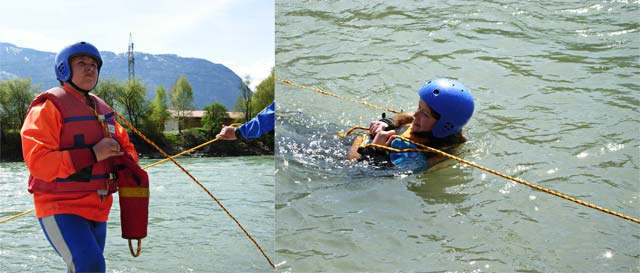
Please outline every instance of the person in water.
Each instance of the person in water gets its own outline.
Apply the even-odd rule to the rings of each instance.
[[[69,272],[105,272],[106,268],[104,254],[108,215],[113,202],[112,193],[117,192],[115,158],[125,156],[130,157],[137,162],[138,158],[137,153],[125,129],[115,121],[114,110],[101,99],[90,93],[97,84],[103,62],[100,53],[96,47],[86,42],[79,42],[63,48],[55,57],[55,74],[61,86],[50,89],[37,96],[29,107],[26,118],[21,130],[22,149],[25,162],[29,170],[28,191],[33,194],[36,216],[47,239],[56,252],[61,256],[67,265]]]
[[[438,149],[450,151],[466,141],[461,130],[472,116],[474,108],[474,101],[470,91],[460,82],[445,78],[436,78],[429,81],[418,91],[419,97],[418,108],[414,114],[402,113],[396,115],[391,119],[383,117],[379,120],[371,122],[369,129],[370,142],[362,138],[357,138],[347,158],[353,160],[368,161],[379,166],[395,166],[405,170],[417,172],[428,169],[444,159],[443,157],[432,153],[406,152],[401,153],[364,145],[368,143],[381,145],[397,149],[418,149],[417,145],[398,138],[399,135],[407,138],[414,142]]]
[[[238,127],[228,126],[224,126],[216,137],[222,140],[227,140],[248,139],[257,138],[274,130],[275,124],[275,101],[274,101],[259,113],[254,118]]]

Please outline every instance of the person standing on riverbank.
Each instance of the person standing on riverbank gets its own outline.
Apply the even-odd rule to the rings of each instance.
[[[229,140],[244,139],[257,138],[274,130],[275,124],[275,101],[274,101],[251,120],[238,127],[228,126],[224,126],[216,137],[222,140]]]
[[[55,74],[61,85],[40,94],[31,104],[21,131],[23,156],[30,173],[28,189],[33,195],[37,218],[48,240],[55,250],[64,260],[70,272],[106,272],[104,253],[108,215],[113,201],[111,194],[117,190],[114,173],[113,156],[128,156],[138,161],[137,153],[125,129],[115,121],[114,110],[101,99],[89,92],[96,87],[103,62],[100,53],[96,47],[86,42],[79,42],[63,48],[55,57]]]

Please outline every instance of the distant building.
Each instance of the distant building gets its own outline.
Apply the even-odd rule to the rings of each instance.
[[[244,112],[226,112],[225,119],[225,124],[227,123],[226,119],[229,119],[233,121],[238,120],[244,119],[245,117],[245,116]]]
[[[198,127],[202,127],[202,119],[206,112],[207,111],[201,110],[187,110],[185,115],[186,121],[183,129]],[[228,125],[237,121],[242,122],[244,121],[244,112],[226,112],[223,121],[223,125]],[[168,110],[171,116],[165,124],[165,131],[169,131],[178,130],[178,111],[174,110]]]

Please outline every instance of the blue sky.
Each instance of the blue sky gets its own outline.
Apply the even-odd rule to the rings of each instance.
[[[92,43],[101,50],[122,53],[127,51],[129,33],[132,33],[135,51],[157,54],[173,53],[183,57],[192,57],[204,59],[227,66],[242,78],[246,75],[251,75],[253,87],[266,77],[275,63],[274,0],[191,0],[187,1],[169,0],[117,0],[103,1],[73,0],[57,1],[17,0],[3,2],[0,12],[0,41],[43,51],[57,52],[63,47],[76,41],[84,40]]]

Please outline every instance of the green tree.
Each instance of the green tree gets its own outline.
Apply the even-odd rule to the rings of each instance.
[[[251,120],[252,109],[251,105],[251,101],[253,93],[249,87],[251,82],[251,78],[248,74],[244,76],[244,81],[240,82],[239,88],[241,95],[236,102],[234,106],[234,111],[244,112],[245,117],[245,121]]]
[[[168,112],[167,99],[167,93],[164,87],[161,84],[156,90],[156,97],[152,100],[150,104],[148,116],[152,126],[158,128],[159,132],[164,131],[164,127],[166,122],[170,117],[170,113]]]
[[[233,109],[234,112],[244,112],[244,100],[242,96],[239,96],[234,104],[232,109]]]
[[[264,80],[256,87],[256,91],[253,95],[251,99],[251,107],[253,111],[251,117],[255,116],[262,110],[273,102],[274,98],[275,88],[275,77],[274,70],[272,67],[270,76]]]
[[[135,127],[139,127],[141,119],[141,117],[145,111],[145,97],[147,88],[145,87],[143,83],[135,79],[133,79],[126,82],[126,87],[123,94],[117,98],[118,103],[125,109],[129,120],[132,122]]]
[[[207,132],[207,136],[211,137],[217,134],[222,128],[222,121],[225,115],[228,110],[222,103],[216,102],[217,103],[210,104],[204,107],[205,113],[203,117],[202,122],[203,129]]]
[[[178,124],[179,134],[181,134],[185,119],[186,116],[189,111],[194,109],[193,102],[193,95],[192,88],[186,77],[182,74],[170,90],[171,94],[170,103],[174,111],[176,111],[176,115],[178,119]]]
[[[2,136],[4,136],[7,130],[19,130],[24,122],[28,108],[35,96],[36,90],[40,87],[32,88],[30,78],[27,79],[17,79],[0,82],[0,115],[1,119],[0,126],[2,130]]]
[[[122,96],[126,93],[126,86],[114,79],[103,79],[105,80],[100,80],[97,86],[93,92],[94,94],[102,99],[109,105],[117,111],[122,109],[118,109],[118,98]]]
[[[143,126],[141,129],[145,135],[158,144],[164,143],[166,139],[163,134],[165,123],[169,118],[170,114],[167,109],[167,92],[161,84],[156,90],[156,96],[149,104],[147,110],[141,118]]]

